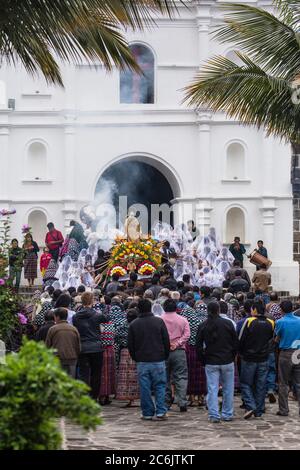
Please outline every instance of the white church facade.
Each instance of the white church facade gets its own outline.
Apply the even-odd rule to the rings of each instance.
[[[12,235],[21,239],[21,225],[29,224],[38,243],[43,244],[47,222],[54,221],[58,229],[66,230],[71,219],[78,219],[80,208],[94,201],[97,184],[102,175],[112,166],[121,162],[143,162],[157,169],[168,182],[172,191],[172,200],[180,207],[181,223],[192,217],[204,233],[213,225],[224,244],[232,242],[234,236],[240,236],[249,254],[255,247],[258,239],[263,239],[272,263],[273,288],[298,294],[299,265],[293,261],[293,213],[289,147],[255,129],[245,127],[221,114],[214,114],[205,109],[196,111],[182,104],[184,87],[191,82],[203,61],[215,54],[232,54],[232,48],[214,42],[210,33],[220,16],[215,0],[204,2],[194,1],[189,9],[179,7],[180,14],[174,19],[158,18],[156,28],[142,32],[128,33],[127,37],[135,54],[145,73],[142,78],[128,72],[122,73],[115,69],[110,75],[98,63],[92,68],[86,64],[62,66],[65,88],[47,86],[43,79],[33,79],[20,67],[15,69],[3,66],[0,73],[0,208],[15,208],[17,212],[13,219]],[[134,175],[127,174],[130,184],[135,185]],[[270,5],[270,1],[252,2],[262,6]],[[145,184],[150,185],[155,193],[155,183],[148,180]]]

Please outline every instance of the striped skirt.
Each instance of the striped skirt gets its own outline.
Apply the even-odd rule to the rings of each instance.
[[[38,258],[36,254],[34,253],[30,253],[29,255],[28,253],[24,261],[24,275],[25,279],[35,279],[38,277],[37,274],[37,270]]]
[[[188,344],[186,346],[186,351],[188,370],[188,382],[187,395],[199,395],[206,394],[207,392],[205,368],[197,358],[196,347]]]
[[[114,395],[116,387],[116,378],[115,355],[114,346],[109,346],[105,348],[103,355],[103,359],[101,377],[100,395],[101,397],[105,396]]]
[[[116,399],[121,400],[126,400],[126,401],[139,399],[139,387],[138,383],[136,363],[131,359],[129,352],[127,348],[121,349],[119,367],[117,377],[117,384]]]

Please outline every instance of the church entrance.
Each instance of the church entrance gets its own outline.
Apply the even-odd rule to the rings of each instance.
[[[95,193],[95,199],[101,200],[103,193],[109,190],[111,200],[116,210],[118,222],[124,220],[130,207],[135,206],[137,218],[141,215],[139,209],[143,210],[142,206],[147,207],[147,216],[148,232],[150,232],[153,221],[156,217],[152,212],[158,209],[153,208],[153,205],[158,206],[164,205],[165,209],[171,206],[171,202],[175,196],[172,188],[167,178],[159,169],[144,161],[130,160],[126,159],[113,164],[105,170],[98,182]],[[157,215],[159,220],[164,220],[164,214],[158,211]],[[173,226],[173,214],[170,213],[170,222]],[[127,212],[124,208],[125,198],[127,198]]]

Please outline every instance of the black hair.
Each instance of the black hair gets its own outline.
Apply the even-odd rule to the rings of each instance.
[[[242,271],[238,269],[235,271],[235,276],[237,277],[242,275]]]
[[[53,222],[49,222],[47,225],[47,228],[50,230],[54,228],[55,227]]]
[[[219,301],[220,311],[220,313],[225,314],[229,313],[228,312],[228,305],[225,301],[221,300],[223,301]]]
[[[263,300],[261,299],[258,299],[254,300],[252,308],[254,310],[256,310],[258,315],[265,315],[265,304]]]
[[[53,291],[52,298],[54,302],[56,302],[58,298],[59,298],[62,293],[63,292],[59,289],[57,289]]]
[[[64,308],[69,308],[71,303],[71,298],[69,294],[64,294],[64,293],[60,295],[60,296],[57,300],[55,304],[55,309],[63,307]]]
[[[15,237],[13,240],[12,238],[11,244],[15,242],[19,243],[17,239]]]
[[[77,290],[77,293],[80,294],[84,293],[86,290],[85,286],[84,285],[80,285]]]
[[[202,286],[200,289],[201,296],[205,298],[207,298],[211,295],[211,291],[210,287],[206,286]]]
[[[68,310],[65,308],[61,307],[54,310],[54,316],[60,318],[58,319],[63,320],[61,321],[67,320],[68,316]]]
[[[188,274],[184,274],[182,280],[183,278],[183,282],[186,283],[190,283],[190,275]]]
[[[193,292],[195,293],[199,293],[200,289],[198,286],[193,286]]]
[[[177,284],[177,288],[178,290],[182,290],[185,286],[184,287],[184,282],[182,281],[178,281]]]
[[[270,300],[273,301],[278,301],[278,293],[273,291],[270,293]]]
[[[280,303],[280,307],[281,309],[285,314],[290,313],[291,313],[293,309],[293,305],[291,301],[289,300],[284,300]]]
[[[103,249],[99,249],[97,254],[98,256],[98,258],[103,258],[105,254],[104,250]]]
[[[160,279],[157,275],[153,275],[152,280],[151,278],[151,283],[152,285],[156,285],[158,284]]]
[[[54,311],[52,310],[50,310],[46,312],[45,315],[45,322],[55,321],[54,320]]]
[[[217,334],[218,330],[217,326],[216,321],[219,315],[220,309],[219,303],[215,301],[211,301],[207,306],[207,315],[208,313],[205,329],[207,330],[208,334],[209,342],[214,342],[217,338]]]
[[[247,299],[244,304],[244,312],[247,314],[251,314],[251,310],[254,302],[253,301],[252,299]]]
[[[255,296],[255,293],[253,292],[249,292],[246,294],[246,298],[250,300],[254,300]]]
[[[259,240],[258,239],[257,244],[260,243],[264,244],[262,243],[264,243],[263,240]]]
[[[110,305],[111,303],[111,297],[107,295],[104,295],[104,300],[106,305]]]
[[[163,308],[165,312],[175,312],[177,308],[177,302],[173,299],[167,299],[163,304]]]
[[[112,276],[112,281],[117,282],[118,282],[119,278],[119,275],[116,273],[115,272]]]
[[[152,308],[152,304],[150,300],[146,299],[140,299],[138,303],[138,309],[140,314],[146,313],[150,313]]]
[[[69,294],[71,295],[75,293],[76,292],[76,288],[74,287],[69,287],[68,290]]]
[[[70,227],[74,227],[77,223],[76,221],[72,220],[70,222]]]
[[[170,243],[167,239],[164,243],[164,246],[168,248],[170,247]]]
[[[230,286],[230,281],[226,280],[224,280],[222,284],[222,286],[225,290],[226,289]]]
[[[127,312],[126,317],[127,315],[127,322],[130,323],[138,317],[138,313],[139,313],[137,309],[135,308],[130,308]]]

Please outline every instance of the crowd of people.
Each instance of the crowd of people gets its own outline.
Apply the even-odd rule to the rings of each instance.
[[[241,393],[241,406],[245,411],[244,418],[261,417],[265,411],[265,399],[274,404],[278,400],[279,406],[278,415],[287,416],[289,412],[288,399],[296,399],[300,405],[300,358],[297,353],[300,343],[300,314],[299,305],[293,305],[291,301],[285,300],[280,303],[275,292],[265,293],[254,286],[247,292],[240,291],[233,285],[220,289],[192,286],[188,274],[182,281],[176,282],[167,264],[150,279],[141,280],[136,273],[131,273],[129,281],[123,283],[116,274],[109,283],[101,289],[90,290],[83,286],[62,291],[49,287],[43,292],[36,292],[27,310],[27,330],[37,341],[42,341],[58,355],[62,366],[71,376],[87,383],[91,389],[90,395],[103,405],[108,405],[115,399],[126,402],[125,406],[129,407],[139,399],[143,419],[167,420],[169,408],[177,406],[180,412],[186,412],[189,406],[207,407],[209,420],[213,422],[230,421],[234,418],[234,394]],[[237,264],[231,269],[239,274],[233,278],[242,279],[243,270]],[[221,410],[218,405],[220,395],[222,399]]]
[[[139,399],[143,420],[165,420],[169,409],[177,407],[180,412],[186,412],[189,406],[207,407],[210,422],[231,421],[234,416],[234,395],[240,393],[241,400],[240,407],[244,409],[244,418],[261,417],[265,411],[265,402],[276,403],[278,394],[278,415],[287,416],[289,412],[288,399],[295,399],[300,403],[300,306],[288,300],[279,302],[277,292],[270,292],[271,278],[267,264],[259,264],[251,280],[242,262],[246,251],[237,236],[229,249],[223,248],[216,237],[214,229],[201,241],[194,223],[189,223],[191,249],[185,256],[185,267],[195,267],[188,273],[179,275],[182,264],[173,261],[179,258],[168,240],[161,245],[162,264],[152,277],[143,277],[132,271],[126,279],[114,274],[110,279],[103,274],[109,255],[99,248],[93,264],[83,227],[72,220],[70,233],[65,239],[53,223],[49,223],[45,241],[46,246],[40,260],[40,267],[43,278],[43,290],[34,292],[30,304],[24,309],[22,333],[38,341],[43,341],[58,357],[62,366],[69,375],[88,384],[91,396],[103,405],[110,405],[113,399],[126,402],[128,408]],[[39,247],[28,232],[21,249],[16,239],[12,240],[9,260],[10,278],[18,291],[22,268],[31,287],[36,279]],[[69,284],[62,288],[65,273],[69,269],[68,280],[72,280],[72,266],[80,268],[75,277],[77,283],[84,280],[85,270],[92,281],[76,286]],[[262,240],[258,240],[256,251],[268,262],[268,254]],[[206,281],[219,282],[221,272],[223,276],[221,286],[207,285]],[[209,270],[216,271],[210,279]]]

